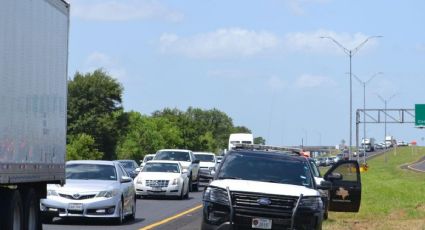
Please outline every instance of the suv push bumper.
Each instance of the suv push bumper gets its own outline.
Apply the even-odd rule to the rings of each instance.
[[[201,228],[203,230],[225,230],[230,229],[234,230],[243,229],[252,229],[252,218],[263,218],[272,220],[272,229],[290,229],[291,223],[291,215],[292,214],[288,213],[284,216],[280,215],[275,215],[271,216],[268,214],[263,214],[260,212],[254,215],[250,214],[240,213],[236,210],[233,219],[233,225],[229,221],[229,216],[220,219],[223,221],[217,221],[213,222],[208,220],[208,216],[211,212],[216,210],[220,213],[229,215],[229,213],[224,210],[225,206],[215,204],[208,202],[204,202],[203,217]],[[312,210],[298,209],[295,217],[294,224],[294,229],[321,229],[323,218],[323,210]]]
[[[218,226],[206,223],[203,221],[201,226],[201,230],[233,230],[232,225],[228,222],[222,223],[222,224]]]

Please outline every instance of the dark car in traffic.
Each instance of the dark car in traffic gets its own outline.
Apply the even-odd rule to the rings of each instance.
[[[129,175],[130,177],[134,179],[137,175],[139,171],[139,166],[136,161],[132,160],[118,160],[118,161],[123,167]]]

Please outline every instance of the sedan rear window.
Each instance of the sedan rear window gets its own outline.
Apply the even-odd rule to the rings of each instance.
[[[127,169],[133,170],[134,169],[138,167],[137,163],[133,161],[119,161],[124,168]]]
[[[144,161],[145,163],[149,161],[153,160],[154,157],[152,156],[146,156],[144,159]]]
[[[70,165],[66,165],[66,179],[92,180],[117,180],[117,176],[115,168],[115,166],[111,165],[86,164],[68,164]]]

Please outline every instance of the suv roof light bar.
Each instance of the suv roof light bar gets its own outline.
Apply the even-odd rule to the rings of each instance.
[[[234,150],[235,149],[244,149],[249,150],[266,151],[281,152],[290,154],[301,155],[299,156],[303,155],[303,150],[299,148],[290,147],[278,146],[263,145],[257,144],[235,144]]]

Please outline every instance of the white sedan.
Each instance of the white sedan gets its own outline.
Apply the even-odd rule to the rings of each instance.
[[[136,195],[140,197],[149,196],[174,196],[180,199],[188,198],[189,190],[189,179],[187,175],[187,170],[183,170],[181,165],[179,162],[173,161],[153,160],[146,163],[142,170],[135,179]]]
[[[47,186],[47,199],[41,199],[40,206],[43,222],[47,223],[52,221],[53,217],[76,217],[99,218],[113,218],[117,224],[121,224],[127,216],[134,220],[136,213],[136,199],[135,190],[133,182],[119,162],[109,161],[82,160],[80,161],[70,161],[66,163],[66,184],[63,186],[51,184]]]

